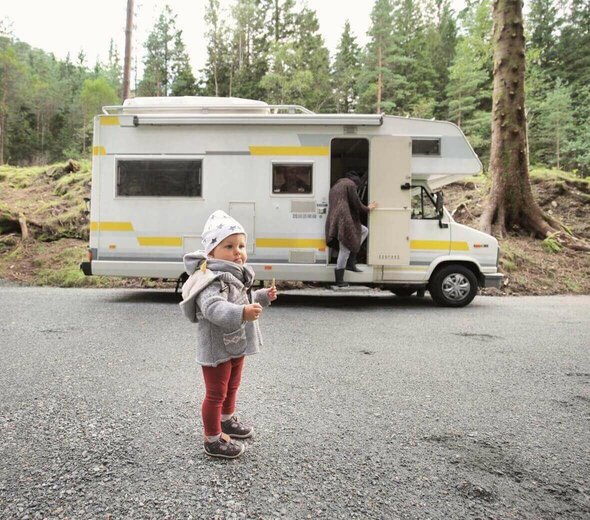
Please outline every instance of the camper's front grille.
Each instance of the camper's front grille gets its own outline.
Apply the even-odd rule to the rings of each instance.
[[[291,200],[291,213],[315,213],[316,209],[316,205],[315,200]]]
[[[291,250],[289,253],[289,263],[315,264],[315,251],[305,251]]]

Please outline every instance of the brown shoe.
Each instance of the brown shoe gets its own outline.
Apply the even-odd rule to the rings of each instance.
[[[247,426],[240,422],[238,420],[236,416],[232,416],[231,418],[226,421],[222,421],[221,424],[222,432],[230,436],[231,438],[242,439],[250,438],[253,433],[253,427]]]
[[[245,446],[242,444],[233,440],[226,435],[222,433],[218,440],[212,442],[204,441],[204,452],[210,456],[230,459],[237,458],[243,454],[245,450]]]

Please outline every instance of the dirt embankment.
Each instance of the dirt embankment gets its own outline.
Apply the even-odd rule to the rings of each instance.
[[[88,236],[88,217],[84,198],[90,194],[90,162],[75,164],[28,168],[0,167],[0,278],[32,285],[126,287],[155,287],[163,283],[146,279],[124,279],[84,276],[78,268],[79,263],[85,259]],[[491,294],[590,294],[590,254],[568,249],[559,249],[554,242],[535,240],[516,228],[509,236],[501,240],[501,270],[506,276],[504,286],[499,290],[486,290]],[[557,171],[534,171],[532,175],[533,190],[543,209],[565,224],[577,235],[590,240],[590,181]],[[483,199],[487,190],[486,177],[465,181],[445,187],[446,205],[458,222],[476,227],[482,208]]]

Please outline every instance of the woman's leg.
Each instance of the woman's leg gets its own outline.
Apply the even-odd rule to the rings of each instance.
[[[228,385],[232,370],[231,360],[214,367],[202,366],[206,390],[206,394],[202,404],[202,417],[206,437],[212,437],[221,434],[221,416],[222,406],[226,398],[228,391]]]
[[[360,243],[362,244],[366,239],[368,235],[368,229],[366,226],[362,225],[361,226],[361,239]]]
[[[241,381],[241,377],[244,361],[244,357],[233,359],[228,362],[231,363],[231,372],[227,388],[227,394],[222,406],[221,414],[225,415],[233,415],[235,411],[237,394],[238,389]]]
[[[350,254],[350,250],[344,246],[341,242],[339,245],[339,252],[336,265],[336,269],[345,269]]]

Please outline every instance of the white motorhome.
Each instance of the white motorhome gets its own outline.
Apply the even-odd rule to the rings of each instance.
[[[183,275],[182,255],[201,248],[200,232],[209,214],[220,208],[236,218],[247,230],[249,260],[260,280],[293,280],[331,283],[334,279],[335,259],[325,242],[325,223],[330,187],[350,169],[369,179],[364,198],[379,204],[368,216],[369,238],[359,256],[362,272],[346,272],[346,282],[390,288],[396,294],[405,296],[428,289],[437,304],[459,307],[470,303],[479,287],[499,286],[503,275],[498,273],[499,246],[494,237],[455,222],[443,205],[442,193],[433,192],[452,181],[481,172],[481,163],[459,128],[449,122],[369,114],[317,114],[298,106],[270,105],[260,101],[232,98],[179,97],[127,99],[122,106],[104,108],[94,121],[89,258],[81,267],[86,275],[131,276],[180,279]]]

